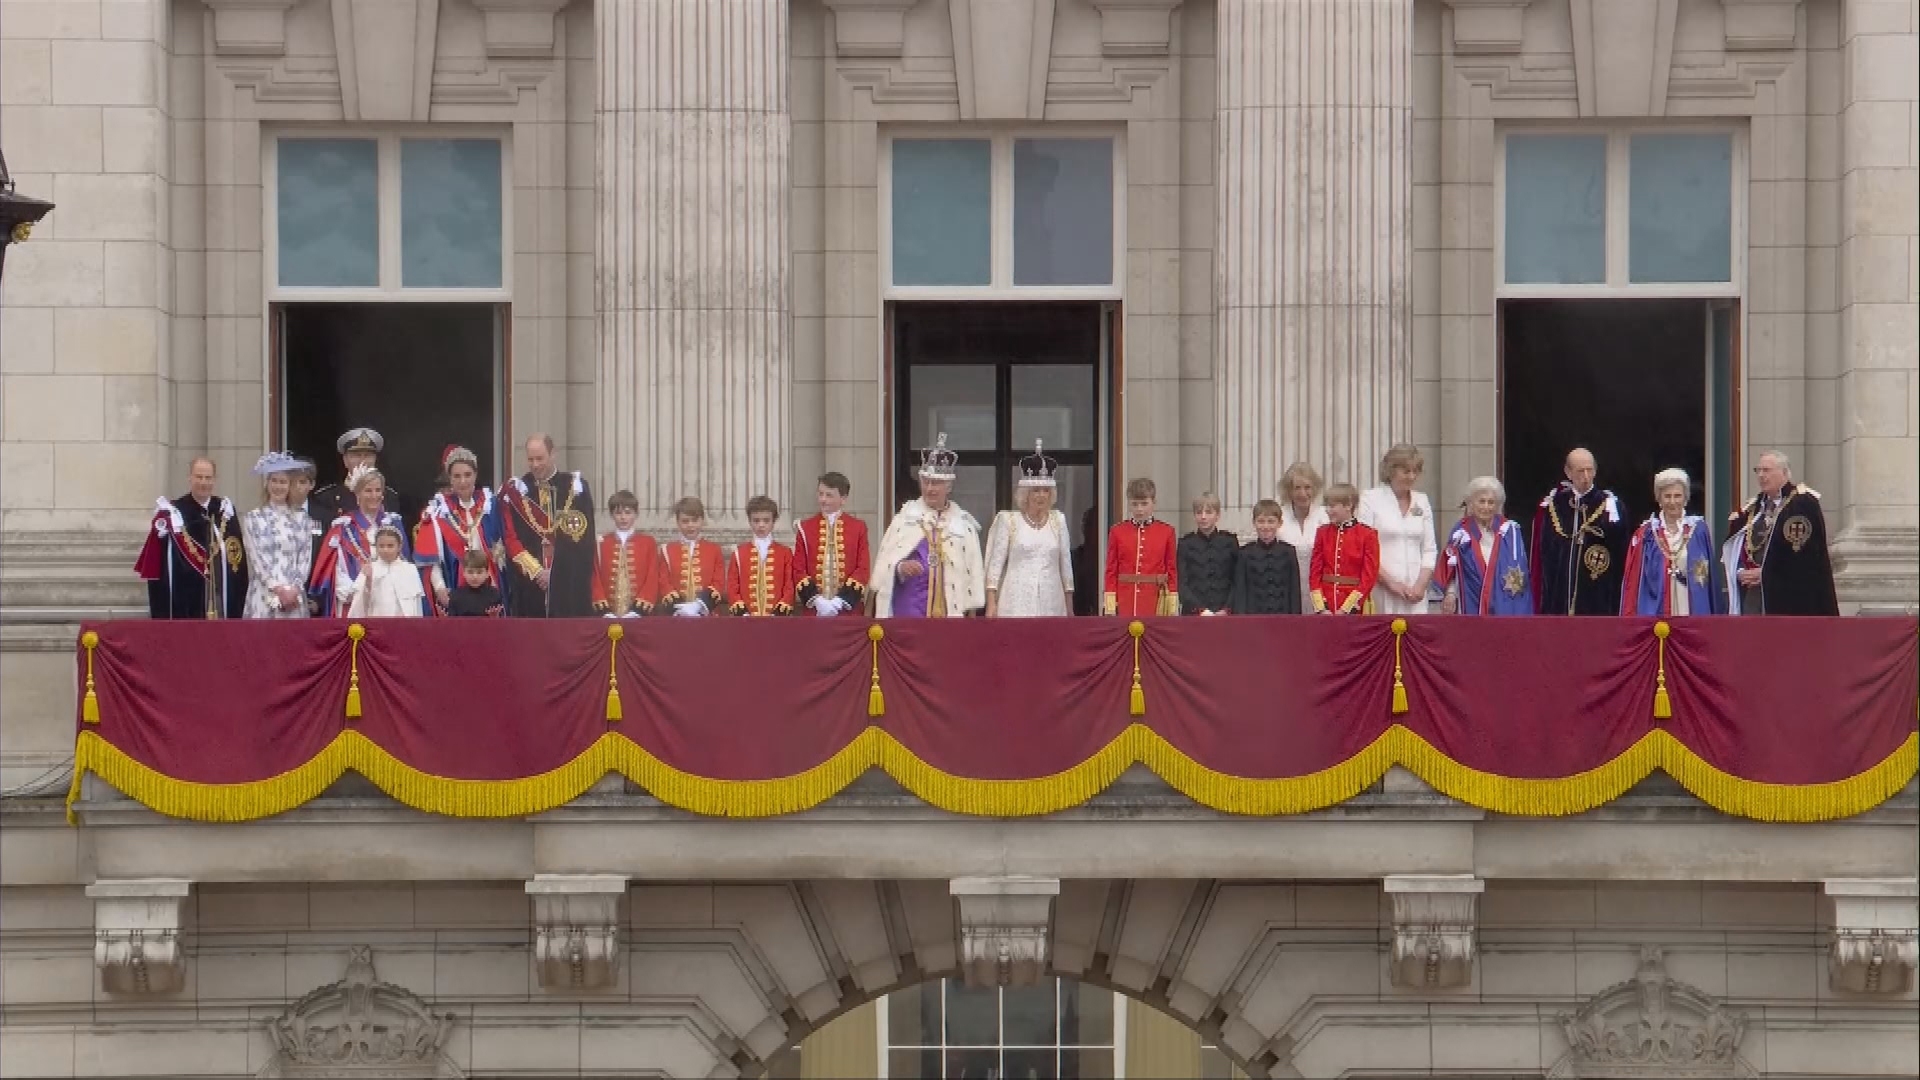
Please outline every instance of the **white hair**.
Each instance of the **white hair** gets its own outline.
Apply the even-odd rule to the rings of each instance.
[[[1785,453],[1775,450],[1768,450],[1759,455],[1756,461],[1767,458],[1772,458],[1780,469],[1784,472],[1791,474],[1792,464],[1790,458]]]
[[[1691,481],[1689,475],[1684,469],[1676,468],[1669,468],[1661,471],[1653,477],[1653,490],[1656,496],[1663,490],[1672,486],[1680,486],[1689,498],[1691,494]]]
[[[1468,483],[1464,498],[1464,504],[1469,506],[1476,497],[1483,494],[1489,494],[1493,496],[1499,508],[1503,508],[1506,501],[1506,492],[1503,484],[1495,477],[1489,475],[1476,477]]]

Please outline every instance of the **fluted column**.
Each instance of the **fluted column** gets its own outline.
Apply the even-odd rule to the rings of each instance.
[[[752,495],[766,493],[786,504],[791,353],[789,206],[791,120],[788,108],[788,20],[786,0],[624,0],[596,4],[598,185],[597,284],[599,407],[597,491],[630,488],[640,501],[643,525],[662,525],[680,495],[699,495],[720,528],[744,527],[744,503]]]
[[[1219,0],[1216,283],[1216,481],[1228,512],[1242,520],[1257,499],[1275,496],[1280,473],[1294,459],[1311,462],[1331,481],[1371,482],[1379,456],[1392,442],[1409,437],[1410,394],[1411,0]]]

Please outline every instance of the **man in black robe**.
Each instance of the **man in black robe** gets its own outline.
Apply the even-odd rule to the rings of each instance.
[[[215,494],[216,466],[210,458],[200,457],[191,462],[189,492],[175,500],[160,499],[135,570],[148,582],[150,616],[157,619],[241,618],[249,580],[239,519],[232,502]]]
[[[384,449],[384,437],[376,430],[366,427],[357,427],[342,434],[335,443],[343,464],[342,477],[349,476],[359,465],[378,466],[378,456]],[[353,492],[342,483],[331,483],[312,490],[309,499],[309,515],[324,532],[334,520],[357,510],[357,501]],[[388,485],[383,502],[383,512],[397,513],[410,524],[418,519],[421,506]]]
[[[1193,502],[1196,530],[1180,538],[1176,547],[1177,579],[1180,585],[1181,615],[1225,614],[1229,609],[1234,579],[1234,564],[1239,545],[1234,534],[1217,528],[1221,505],[1217,496],[1208,491]]]
[[[1776,451],[1760,455],[1754,470],[1761,491],[1752,501],[1732,513],[1722,557],[1727,572],[1730,613],[1753,615],[1839,615],[1823,511],[1816,491],[1792,481],[1789,459]]]
[[[514,584],[507,592],[509,617],[589,617],[594,614],[591,595],[599,541],[594,529],[594,500],[584,477],[580,473],[557,471],[552,438],[544,434],[530,435],[525,447],[528,472],[512,481],[501,494],[505,504],[505,543]]]
[[[1634,531],[1613,492],[1595,487],[1597,468],[1593,455],[1582,447],[1568,453],[1564,467],[1566,479],[1540,501],[1533,525],[1530,561],[1535,608],[1539,614],[1590,615],[1615,615],[1619,614],[1624,557]]]

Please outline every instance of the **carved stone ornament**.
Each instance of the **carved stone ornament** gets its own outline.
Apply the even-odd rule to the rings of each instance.
[[[966,985],[977,987],[1033,985],[1046,971],[1052,905],[1060,890],[1059,879],[1018,876],[955,878],[949,888],[957,903],[961,934],[961,968]]]
[[[1920,904],[1915,900],[1920,891],[1914,879],[1836,880],[1826,882],[1823,889],[1833,902],[1834,930],[1829,952],[1829,981],[1833,990],[1859,994],[1896,995],[1905,993],[1913,984],[1920,946]]]
[[[1741,1078],[1758,1075],[1738,1054],[1748,1020],[1744,1013],[1729,1011],[1699,989],[1670,978],[1665,972],[1663,952],[1659,947],[1642,947],[1639,968],[1633,978],[1604,990],[1574,1013],[1557,1016],[1571,1047],[1567,1053],[1547,1074],[1551,1078]]]
[[[1464,986],[1471,982],[1476,943],[1477,899],[1484,890],[1484,882],[1471,875],[1393,875],[1383,880],[1383,888],[1392,900],[1394,932],[1391,971],[1394,986],[1416,989],[1438,989]]]
[[[619,932],[618,904],[629,888],[626,877],[614,875],[541,875],[525,886],[532,899],[535,960],[542,987],[550,990],[607,988],[616,984],[623,950]]]
[[[471,0],[473,6],[483,14],[485,48],[490,58],[543,57],[551,56],[556,42],[556,15],[572,0]]]
[[[299,0],[204,0],[212,14],[213,44],[216,55],[282,57],[286,51],[285,15]]]
[[[1799,0],[1721,0],[1724,12],[1725,46],[1730,51],[1792,49],[1796,43]]]
[[[1108,57],[1166,56],[1171,52],[1171,14],[1182,0],[1089,0],[1100,14],[1102,27],[1102,53]]]
[[[919,0],[823,0],[833,14],[835,54],[842,57],[898,58],[904,54],[905,16]]]
[[[421,998],[401,987],[377,980],[369,946],[351,947],[344,979],[309,992],[269,1025],[278,1053],[258,1075],[265,1077],[369,1077],[392,1078],[459,1077],[463,1074],[442,1052],[455,1021],[451,1014],[435,1015]]]
[[[1487,54],[1517,54],[1522,51],[1524,16],[1532,0],[1444,0],[1453,13],[1453,36],[1456,55]]]
[[[101,881],[86,887],[86,895],[94,901],[96,930],[95,959],[102,989],[109,994],[136,995],[164,994],[179,990],[184,983],[185,965],[179,938],[184,904],[191,887],[189,881],[168,879]]]

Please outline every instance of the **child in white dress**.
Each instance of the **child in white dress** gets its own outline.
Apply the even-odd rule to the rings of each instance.
[[[403,542],[400,532],[392,526],[382,526],[376,530],[374,537],[374,558],[364,563],[357,580],[336,582],[336,595],[352,594],[348,610],[349,617],[423,617],[425,592],[418,567],[403,557]]]

